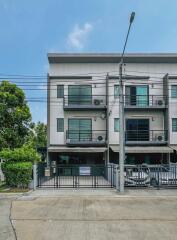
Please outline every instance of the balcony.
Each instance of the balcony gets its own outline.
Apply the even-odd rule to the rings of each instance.
[[[76,111],[80,110],[84,111],[93,110],[105,110],[106,108],[106,96],[104,95],[84,95],[83,96],[81,95],[78,96],[74,95],[68,95],[70,96],[65,96],[64,99],[63,103],[63,107],[65,111]]]
[[[69,130],[67,131],[66,132],[66,145],[71,146],[105,146],[106,142],[107,136],[106,130],[89,131],[85,131]]]
[[[129,130],[125,132],[125,144],[128,145],[166,145],[168,140],[168,131],[166,130]]]
[[[125,95],[124,98],[125,103],[124,106],[125,110],[145,110],[150,109],[152,110],[163,109],[167,108],[167,98],[166,96],[158,95]]]

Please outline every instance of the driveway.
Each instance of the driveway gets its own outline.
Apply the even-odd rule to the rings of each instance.
[[[18,240],[54,240],[58,239],[67,240],[120,240],[129,240],[127,239],[135,240],[157,240],[169,240],[177,240],[177,198],[176,194],[170,196],[162,195],[152,196],[152,194],[144,196],[133,195],[119,196],[111,191],[104,195],[104,192],[95,191],[95,193],[89,194],[89,190],[87,191],[87,195],[82,193],[82,191],[75,191],[74,194],[70,194],[65,191],[61,194],[50,196],[50,189],[48,193],[41,196],[39,191],[26,197],[23,197],[13,202],[12,207],[12,217],[14,226],[16,230]]]
[[[10,218],[11,218],[11,207],[12,201],[13,201],[17,198],[21,196],[21,194],[4,194],[0,193],[0,240],[15,240],[15,233],[12,226]]]

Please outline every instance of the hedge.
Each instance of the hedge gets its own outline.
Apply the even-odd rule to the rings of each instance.
[[[7,185],[11,187],[26,188],[28,188],[28,186],[32,178],[32,164],[31,162],[27,162],[9,163],[8,162],[2,164],[2,170],[5,176],[6,182]]]
[[[39,162],[40,160],[40,156],[36,151],[36,150],[27,146],[24,146],[20,148],[10,149],[3,149],[0,153],[0,158],[4,160],[6,161],[4,162],[10,162],[8,163],[17,162]]]

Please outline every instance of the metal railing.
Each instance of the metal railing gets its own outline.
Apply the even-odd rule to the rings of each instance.
[[[165,107],[167,104],[167,98],[166,96],[158,95],[124,95],[125,107],[157,107]]]
[[[111,165],[61,165],[51,166],[46,170],[45,166],[40,164],[38,167],[39,168],[38,175],[38,187],[47,188],[45,187],[52,188],[105,188],[111,188],[115,186],[115,167]]]
[[[124,172],[125,186],[130,187],[155,187],[159,188],[172,187],[177,187],[177,164],[172,165],[170,164],[163,165],[165,164],[153,165],[144,164],[140,165],[126,165],[124,169]]]
[[[64,102],[63,100],[64,107],[81,106],[88,106],[97,108],[100,107],[105,107],[106,105],[106,96],[104,95],[67,95],[69,96],[64,96]]]
[[[104,165],[58,165],[47,167],[43,162],[38,165],[38,187],[47,188],[45,187],[56,188],[82,188],[87,187],[93,188],[116,187],[116,184],[118,184],[119,176],[119,165],[110,165],[112,164]],[[125,165],[124,170],[124,177],[125,187],[135,187],[139,188],[144,187],[153,187],[158,189],[163,188],[177,188],[177,163],[175,164],[165,164],[151,165],[147,164],[135,165]]]
[[[86,130],[82,131],[72,130],[67,130],[66,133],[66,143],[96,143],[98,144],[105,143],[107,138],[107,131],[105,130]]]
[[[137,142],[142,141],[158,143],[162,142],[166,142],[168,139],[168,131],[166,130],[126,130],[125,133],[125,141],[128,142]]]

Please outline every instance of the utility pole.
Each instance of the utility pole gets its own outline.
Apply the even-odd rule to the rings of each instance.
[[[109,79],[109,73],[107,73],[106,80],[106,104],[107,108],[106,115],[106,128],[107,144],[107,151],[106,154],[107,152],[106,162],[107,160],[106,164],[109,164],[109,81],[108,83]]]
[[[124,191],[124,169],[125,151],[125,141],[124,120],[124,102],[123,83],[122,72],[123,64],[123,60],[126,47],[130,30],[132,24],[135,16],[135,12],[132,12],[130,18],[129,26],[125,42],[119,65],[119,119],[120,123],[119,140],[119,147],[120,145],[119,152],[119,171],[120,169],[119,178],[119,190],[122,194]]]

